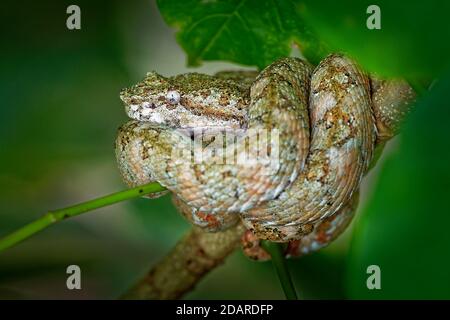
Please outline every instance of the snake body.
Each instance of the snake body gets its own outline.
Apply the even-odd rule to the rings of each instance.
[[[116,140],[116,152],[119,168],[126,183],[133,187],[156,180],[173,192],[175,205],[191,222],[209,231],[223,230],[234,224],[240,219],[256,238],[283,242],[302,239],[326,222],[336,230],[350,220],[348,209],[353,207],[355,194],[372,158],[378,130],[382,129],[385,137],[398,127],[396,119],[407,111],[405,105],[392,100],[380,98],[373,105],[369,79],[353,61],[342,55],[334,54],[326,58],[313,70],[309,64],[297,58],[283,58],[268,66],[254,79],[255,73],[224,72],[213,76],[190,74],[166,78],[150,72],[142,82],[120,93],[128,114],[133,120],[121,127]],[[212,153],[206,155],[201,162],[195,161],[195,153],[212,143],[228,147],[223,154]],[[203,139],[199,144],[192,139],[197,131],[215,136],[213,140]],[[262,140],[267,143],[267,149],[274,158],[260,157]],[[261,132],[275,134],[277,139],[261,140]],[[401,111],[394,113],[386,104],[402,106]],[[381,80],[376,86],[382,91],[387,87]],[[410,88],[405,88],[405,97],[410,98]],[[225,133],[233,132],[231,143]],[[249,161],[235,161],[241,157]],[[225,140],[215,141],[223,135]]]
[[[276,241],[287,241],[297,239],[309,232],[311,223],[336,213],[350,198],[357,189],[364,174],[371,160],[376,136],[376,130],[371,105],[369,80],[350,59],[334,54],[322,61],[317,67],[312,76],[309,109],[312,131],[311,145],[306,167],[293,185],[284,192],[276,199],[262,206],[243,213],[243,223],[259,237]]]

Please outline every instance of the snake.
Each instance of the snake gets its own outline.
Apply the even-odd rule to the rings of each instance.
[[[316,250],[334,239],[350,222],[356,205],[359,186],[374,157],[374,150],[396,134],[415,97],[414,92],[405,81],[380,80],[367,74],[350,58],[342,54],[331,54],[314,67],[303,59],[290,57],[278,59],[260,72],[246,71],[226,71],[212,75],[189,73],[168,77],[150,71],[140,83],[121,91],[120,97],[131,120],[119,128],[115,146],[118,167],[125,183],[132,187],[155,181],[166,187],[167,191],[149,195],[154,198],[171,191],[176,208],[193,224],[210,232],[222,231],[242,221],[248,232],[244,235],[248,256],[258,257],[261,251],[252,252],[252,244],[263,239],[279,242],[290,242],[288,254],[295,256]]]

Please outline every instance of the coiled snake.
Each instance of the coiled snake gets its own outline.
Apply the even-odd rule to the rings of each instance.
[[[152,72],[141,82],[120,92],[127,114],[132,120],[120,128],[116,142],[116,152],[119,168],[126,183],[132,187],[156,180],[173,193],[175,204],[183,215],[194,224],[208,231],[219,231],[229,227],[241,220],[249,231],[244,238],[249,243],[262,239],[283,242],[291,241],[292,253],[314,250],[326,244],[342,231],[351,220],[357,200],[357,191],[373,157],[375,144],[380,144],[393,136],[408,110],[415,93],[404,81],[385,81],[371,80],[352,60],[342,55],[334,54],[327,57],[314,69],[305,61],[295,58],[283,58],[271,64],[259,74],[252,72],[222,72],[214,76],[192,73],[166,78]],[[385,93],[395,91],[395,96]],[[298,241],[304,244],[300,249]]]

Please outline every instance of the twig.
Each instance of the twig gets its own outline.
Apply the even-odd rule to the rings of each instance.
[[[0,252],[1,252],[15,245],[55,223],[70,217],[76,216],[82,213],[110,205],[126,200],[139,197],[147,194],[159,192],[166,189],[158,183],[154,182],[142,186],[118,192],[68,207],[48,212],[40,218],[28,224],[0,240]]]
[[[229,254],[239,245],[241,237],[245,229],[242,224],[238,225],[222,232],[210,233],[205,232],[198,228],[194,227],[181,239],[167,256],[150,270],[147,275],[126,293],[120,299],[138,299],[142,300],[155,299],[178,299],[185,293],[193,289],[196,283],[207,273],[222,263]]]
[[[277,274],[281,285],[285,294],[287,300],[296,300],[298,299],[296,291],[291,278],[289,272],[286,261],[282,244],[263,240],[261,243],[261,247],[271,255],[272,263]]]
[[[418,96],[422,96],[428,91],[429,85],[428,86],[423,84],[423,83],[416,79],[410,79],[406,79],[409,84],[411,86]]]

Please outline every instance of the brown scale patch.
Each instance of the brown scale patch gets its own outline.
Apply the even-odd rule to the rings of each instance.
[[[141,155],[141,159],[144,160],[148,159],[149,157],[149,151],[150,149],[147,143],[143,143],[142,147],[140,151]]]
[[[327,236],[327,231],[331,226],[331,220],[329,221],[325,221],[321,223],[317,231],[316,240],[317,241],[322,244],[324,244],[328,243],[329,239],[328,234]]]
[[[326,152],[323,150],[319,150],[321,151],[317,151],[317,156],[315,157],[311,157],[308,162],[308,166],[311,170],[307,171],[305,176],[308,181],[318,181],[320,180],[318,174],[322,172],[320,169],[315,169],[318,168],[322,168],[324,164],[323,158],[324,160],[325,156],[324,153]],[[312,169],[313,167],[314,169],[313,171]],[[328,173],[328,169],[326,172]]]
[[[181,98],[181,103],[185,108],[190,110],[193,114],[203,116],[208,116],[212,118],[221,119],[226,121],[233,120],[239,122],[243,121],[243,118],[230,112],[230,110],[213,108],[205,108],[205,106],[201,104]]]
[[[225,171],[227,172],[223,172],[222,175],[223,179],[225,179],[231,177],[231,172],[229,171]]]
[[[301,255],[302,254],[300,250],[301,244],[301,240],[293,240],[295,241],[290,241],[286,250],[286,255],[294,257],[297,257]]]
[[[220,223],[215,215],[202,212],[197,212],[196,214],[200,220],[201,220],[207,223],[209,228],[217,229],[220,225]]]
[[[306,178],[309,182],[310,181],[316,180],[317,175],[315,171],[311,170],[307,173]]]
[[[261,239],[263,239],[277,242],[281,241],[287,236],[277,228],[273,228],[261,226],[257,224],[250,230],[255,234],[255,236]]]
[[[194,165],[193,167],[194,173],[196,177],[197,181],[200,181],[198,182],[203,183],[203,172],[198,165]]]
[[[130,98],[130,104],[140,104],[140,100],[136,98],[132,97],[134,98]]]
[[[211,91],[209,90],[205,90],[200,92],[201,96],[205,99],[209,96],[211,95]]]
[[[229,100],[230,101],[228,96],[223,94],[220,96],[219,103],[222,106],[227,106],[229,104]]]
[[[265,261],[270,259],[270,255],[260,246],[260,239],[255,236],[250,230],[247,230],[242,236],[241,241],[242,249],[244,254],[251,259],[259,261]]]
[[[124,127],[119,128],[119,139],[117,143],[117,144],[120,148],[123,151],[129,144],[131,140],[129,135],[124,133],[126,129],[125,125]]]
[[[236,108],[239,110],[247,109],[249,106],[249,100],[242,98],[238,98],[236,104]]]
[[[196,103],[193,101],[182,97],[180,100],[181,104],[187,109],[189,109],[192,113],[196,115],[200,115],[205,114],[202,112],[208,113],[208,110],[204,110],[203,111],[204,107],[202,104]]]
[[[329,132],[328,132],[330,144],[339,147],[343,146],[349,139],[355,136],[356,132],[351,120],[350,116],[339,108],[336,107],[331,109],[327,112],[327,116],[326,125]],[[339,124],[339,120],[346,124],[345,127],[343,124]]]
[[[349,120],[349,116],[345,113],[342,111],[341,104],[342,104],[340,100],[339,102],[338,100],[337,107],[333,107],[332,109],[328,110],[326,116],[326,120],[332,123],[333,124],[337,124],[338,120],[341,119],[344,121],[348,121]]]
[[[312,224],[306,224],[298,226],[298,229],[297,234],[300,236],[304,236],[310,234],[314,229],[314,225]]]
[[[349,86],[356,83],[356,79],[352,75],[346,66],[336,65],[329,65],[325,75],[322,80],[319,84],[317,88],[312,92],[314,93],[318,92],[323,91],[333,92],[333,96],[339,98],[343,91],[346,91]],[[347,81],[343,83],[339,82],[334,76],[338,74],[343,74],[347,77]]]
[[[323,173],[319,180],[322,184],[326,184],[327,183],[327,179],[329,175],[330,170],[329,169],[329,162],[327,161],[323,163],[322,168]]]

